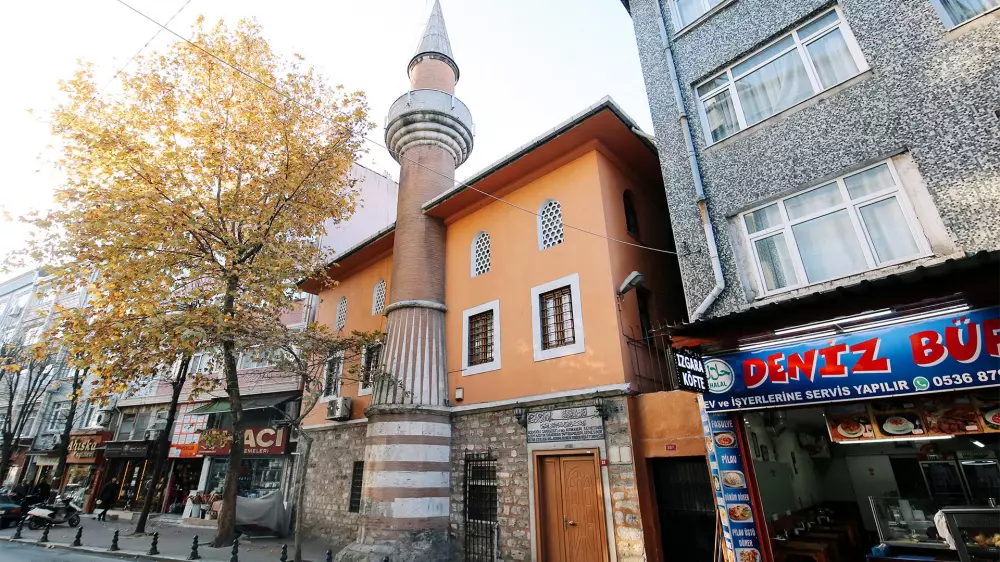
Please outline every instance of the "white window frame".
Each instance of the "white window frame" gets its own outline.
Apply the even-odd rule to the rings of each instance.
[[[26,290],[15,295],[9,300],[8,313],[10,316],[19,315],[26,309],[31,298],[32,292],[31,290]]]
[[[366,369],[366,362],[368,354],[370,348],[377,345],[379,349],[377,350],[380,354],[384,346],[384,342],[373,342],[362,347],[361,360],[359,369],[358,392],[358,396],[367,396],[373,394],[374,385],[374,381],[370,382],[367,388],[365,388],[363,382],[368,376]]]
[[[46,431],[54,431],[63,429],[68,417],[70,402],[68,401],[62,401],[58,402],[54,402],[52,408],[46,428]],[[61,421],[57,421],[60,412],[62,412],[63,416]]]
[[[492,263],[492,239],[487,231],[479,231],[473,238],[470,247],[470,253],[471,257],[470,262],[470,277],[476,277],[490,272]],[[489,240],[490,248],[486,255],[487,264],[486,265],[486,270],[482,273],[477,273],[477,246],[480,240],[484,236]]]
[[[829,180],[818,183],[802,190],[762,204],[739,214],[737,218],[749,258],[753,263],[753,268],[760,294],[767,297],[812,285],[829,282],[926,257],[931,254],[931,250],[900,177],[891,159],[887,159]],[[864,270],[833,278],[814,282],[808,281],[796,241],[791,227],[846,209],[850,218],[868,267]],[[894,260],[879,261],[873,243],[860,215],[858,208],[893,197],[897,200],[918,250],[918,254]],[[793,267],[796,282],[775,290],[768,290],[755,241],[773,236],[783,232]],[[783,203],[789,199],[828,185],[835,182],[840,191],[842,203],[790,220]],[[843,179],[886,164],[894,181],[894,186],[852,200]],[[750,234],[745,216],[776,203],[783,223]]]
[[[969,23],[991,12],[1000,10],[1000,5],[989,9],[970,18],[960,22],[955,22],[947,11],[942,3],[938,0],[930,0],[944,25],[950,30]]]
[[[501,366],[500,312],[500,300],[494,300],[463,311],[462,330],[462,376],[466,376],[499,370]],[[493,311],[493,361],[471,366],[469,364],[469,319],[473,316],[488,311]]]
[[[577,272],[562,278],[540,285],[531,288],[532,334],[533,358],[537,362],[577,354],[585,352],[585,339],[579,276]],[[539,299],[540,295],[566,286],[570,286],[575,342],[571,344],[549,349],[542,349],[542,331]]]
[[[673,21],[675,25],[674,34],[684,29],[700,19],[702,16],[721,4],[726,3],[727,0],[717,0],[714,4],[709,0],[698,0],[703,9],[691,21],[683,22],[677,4],[677,0],[669,0],[669,5]]]
[[[783,34],[752,53],[728,65],[726,69],[695,85],[694,92],[705,139],[708,145],[719,143],[749,128],[762,124],[788,110],[869,70],[869,66],[839,6],[834,6],[831,10],[827,10],[803,23],[790,32]],[[797,51],[802,61],[814,93],[791,106],[751,125],[747,124],[736,86],[737,80],[747,76],[764,66],[792,51]],[[837,84],[824,88],[807,50],[808,45],[832,33],[836,29],[840,29],[848,49],[859,69],[855,75]],[[739,128],[729,136],[713,140],[704,102],[727,90],[728,89]],[[736,78],[732,69],[790,36],[794,39],[792,46],[775,54],[746,71]],[[838,14],[838,21],[821,29],[803,41],[798,34],[800,29],[829,14],[832,10]],[[727,83],[701,95],[697,89],[723,75],[727,77]]]
[[[320,401],[322,403],[329,402],[341,396],[342,386],[342,381],[345,355],[343,350],[335,353],[333,358],[329,359],[324,367],[323,376],[323,382]],[[327,371],[329,362],[334,360],[338,361],[337,371],[335,379],[335,387],[332,392],[328,392],[329,390],[327,383]],[[360,391],[360,383],[359,388]]]

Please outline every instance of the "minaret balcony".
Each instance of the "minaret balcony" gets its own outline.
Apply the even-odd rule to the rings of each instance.
[[[411,147],[423,145],[433,145],[438,146],[449,152],[455,159],[456,166],[461,165],[471,153],[473,146],[474,126],[471,113],[467,106],[455,96],[443,91],[432,89],[419,89],[409,91],[396,100],[391,106],[386,121],[385,143],[398,163],[402,155]]]

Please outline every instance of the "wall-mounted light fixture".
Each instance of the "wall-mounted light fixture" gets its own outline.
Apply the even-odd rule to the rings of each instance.
[[[603,420],[607,420],[610,413],[607,406],[604,402],[603,398],[599,395],[595,395],[593,399],[593,404],[599,415]]]
[[[527,419],[528,409],[520,404],[516,404],[513,411],[515,417],[517,421],[521,426],[526,428],[527,424]]]
[[[464,388],[462,387],[456,387],[454,396],[456,402],[460,402],[464,400]]]

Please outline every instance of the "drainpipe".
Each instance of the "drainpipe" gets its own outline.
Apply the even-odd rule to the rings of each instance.
[[[712,223],[707,207],[707,200],[704,190],[703,182],[683,99],[682,92],[667,32],[665,19],[659,4],[659,0],[652,0],[656,12],[661,41],[679,114],[678,118],[688,153],[690,167],[695,187],[697,203],[708,247],[709,255],[715,280],[715,286],[690,317],[691,323],[700,319],[715,301],[725,288],[725,283]]]

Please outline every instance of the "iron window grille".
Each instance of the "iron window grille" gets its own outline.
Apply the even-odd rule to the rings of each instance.
[[[493,331],[494,325],[494,310],[488,310],[469,317],[469,366],[478,365],[494,361],[494,335]]]
[[[544,350],[575,344],[571,290],[569,286],[565,286],[558,289],[539,295],[540,307],[542,346]]]
[[[380,356],[382,348],[382,342],[376,342],[368,345],[365,350],[363,365],[363,370],[361,382],[361,389],[367,389],[372,386],[375,377],[380,367]]]
[[[384,279],[380,279],[373,288],[373,294],[372,317],[382,313],[385,307],[386,287],[386,283]]]
[[[362,495],[364,468],[364,461],[355,461],[353,464],[351,485],[348,511],[354,513],[360,512],[361,499]]]
[[[495,562],[498,558],[499,529],[498,524],[498,487],[497,472],[498,460],[492,451],[474,452],[465,453],[464,476],[464,498],[465,560],[472,562]]]

